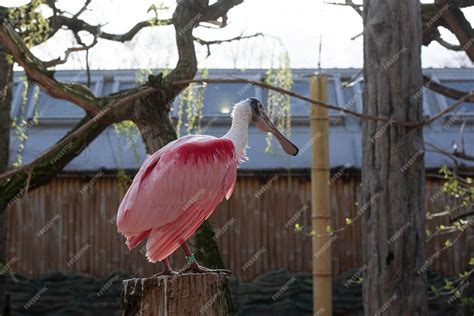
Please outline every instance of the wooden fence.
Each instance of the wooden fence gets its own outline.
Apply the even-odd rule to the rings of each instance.
[[[14,271],[31,276],[37,276],[54,269],[69,269],[101,276],[114,271],[124,271],[144,276],[149,276],[161,270],[161,264],[149,264],[143,254],[143,244],[129,254],[121,236],[116,232],[115,215],[123,193],[115,177],[99,174],[92,176],[80,176],[66,175],[56,178],[51,184],[41,187],[15,202],[9,209],[9,255]],[[311,239],[302,232],[295,232],[295,224],[300,224],[304,230],[310,227],[310,181],[308,175],[258,176],[239,176],[234,194],[230,200],[222,203],[211,218],[225,264],[241,281],[248,281],[263,273],[284,266],[291,271],[311,271]],[[447,235],[431,240],[427,245],[428,257],[436,254],[430,268],[447,275],[453,275],[465,270],[473,247],[472,231],[466,231],[453,246],[437,255],[436,251],[442,247],[446,239],[455,237]],[[345,271],[362,266],[360,219],[356,221],[335,237],[332,242],[333,272],[335,276]],[[355,217],[357,213],[357,199],[360,189],[360,178],[356,173],[339,178],[331,186],[333,220],[332,227],[337,228],[346,226],[345,219]],[[426,179],[426,204],[429,210],[440,210],[444,204],[444,198],[436,195],[439,190],[439,182]],[[177,250],[171,259],[176,269],[184,263],[182,250]],[[446,217],[429,220],[428,228],[433,232],[437,224],[448,224]]]

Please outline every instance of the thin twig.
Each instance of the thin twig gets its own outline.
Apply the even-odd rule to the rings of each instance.
[[[63,59],[59,57],[53,60],[45,62],[43,62],[43,65],[47,68],[53,67],[62,64],[66,63],[71,53],[76,52],[83,51],[87,51],[91,48],[97,44],[97,37],[94,37],[94,39],[92,43],[88,45],[84,45],[79,47],[75,47],[69,48],[65,51],[65,55]]]
[[[256,38],[254,37],[264,36],[264,34],[262,33],[256,33],[252,35],[246,35],[240,34],[240,35],[233,38],[221,40],[204,40],[200,38],[194,36],[194,40],[199,44],[205,46],[207,46],[207,56],[208,58],[211,54],[210,47],[212,45],[219,45],[225,43],[229,43],[235,41],[239,41],[245,39]]]
[[[442,46],[450,50],[455,51],[463,51],[463,50],[462,46],[458,45],[455,45],[448,42],[443,39],[440,34],[437,34],[435,38],[435,41],[439,43]]]

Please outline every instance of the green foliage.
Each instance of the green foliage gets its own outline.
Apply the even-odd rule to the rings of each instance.
[[[268,115],[282,133],[289,137],[291,130],[291,107],[290,96],[276,92],[271,89],[268,93],[267,110]],[[279,66],[277,69],[273,69],[273,63],[267,72],[265,80],[265,83],[285,89],[290,90],[293,84],[292,74],[288,52],[284,52],[279,59]],[[266,152],[272,152],[272,148],[271,144],[272,140],[272,134],[268,133],[267,136],[267,143]]]
[[[24,149],[25,144],[28,137],[27,134],[29,125],[26,118],[26,108],[28,103],[28,99],[29,87],[30,87],[29,82],[25,76],[20,79],[21,84],[23,85],[22,98],[19,115],[12,120],[12,128],[14,128],[15,134],[18,141],[18,145],[16,157],[13,163],[13,167],[19,167],[22,163],[22,157]],[[35,106],[36,108],[38,103],[39,95],[39,89],[36,89],[34,98]],[[37,117],[35,117],[33,122],[37,122]]]
[[[125,193],[132,181],[131,177],[127,175],[123,167],[122,159],[123,157],[123,153],[129,151],[127,150],[132,150],[134,155],[137,166],[140,166],[141,160],[138,149],[136,143],[140,135],[139,131],[135,124],[131,121],[127,120],[113,125],[119,143],[117,147],[119,150],[117,165],[118,166],[117,170],[116,175],[118,182],[120,192]]]
[[[42,15],[42,7],[47,0],[32,0],[26,5],[9,8],[8,19],[9,21],[21,35],[23,40],[29,48],[45,41],[50,36],[51,30],[48,20]]]
[[[14,59],[13,55],[9,54],[6,54],[5,58],[7,62],[9,65],[13,65],[14,61]]]
[[[144,84],[147,82],[148,78],[149,75],[153,74],[153,73],[151,69],[140,69],[136,71],[135,76],[135,82],[139,85]]]
[[[125,139],[125,143],[121,143],[119,147],[120,149],[120,154],[129,150],[133,150],[134,157],[138,167],[141,165],[141,160],[138,149],[136,143],[140,135],[140,133],[135,123],[129,120],[114,124],[114,130],[117,135],[120,143],[121,139]],[[121,164],[121,160],[119,164]]]
[[[181,130],[183,123],[183,117],[186,113],[186,121],[185,125],[187,134],[193,134],[191,133],[199,134],[202,132],[201,127],[201,121],[203,116],[202,112],[203,108],[205,90],[207,85],[205,83],[201,84],[191,84],[181,93],[178,106],[178,111],[177,115],[178,119],[176,127],[176,131],[179,138],[180,136]],[[204,79],[208,77],[208,69],[203,69],[200,74],[200,78]]]
[[[124,196],[129,186],[132,182],[132,178],[128,175],[126,173],[124,169],[122,168],[118,168],[116,174],[117,179],[120,193],[120,196]]]
[[[453,246],[472,222],[467,219],[470,217],[463,217],[458,215],[463,214],[467,214],[472,211],[474,203],[474,188],[472,184],[472,179],[468,177],[464,178],[456,174],[445,165],[439,171],[444,180],[442,190],[446,198],[447,204],[443,212],[433,214],[436,215],[440,214],[449,218],[451,223],[449,225],[441,224],[436,227],[436,231],[433,233],[427,230],[427,234],[428,241],[435,236],[443,234],[450,234],[455,238],[449,238],[444,241],[443,247],[438,251],[443,251]],[[449,279],[444,279],[445,284],[439,288],[431,285],[430,292],[434,297],[443,296],[448,297],[448,301],[454,301],[458,299],[463,304],[473,304],[474,300],[468,297],[468,291],[465,287],[469,285],[469,279],[474,272],[474,259],[472,256],[466,266],[467,270],[459,274],[459,278]]]
[[[165,11],[169,10],[169,7],[163,2],[165,1],[160,1],[159,3],[150,5],[150,6],[147,11],[147,13],[152,12],[154,13],[155,19],[158,19],[158,13],[161,11]],[[158,24],[158,22],[156,21],[150,20],[150,22],[156,23],[157,26]]]

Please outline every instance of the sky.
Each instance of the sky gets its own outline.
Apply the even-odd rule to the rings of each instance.
[[[211,55],[207,58],[207,48],[197,45],[199,68],[235,68],[240,69],[278,67],[282,56],[286,51],[290,58],[292,68],[317,68],[319,60],[322,68],[361,68],[363,59],[362,36],[352,39],[363,31],[362,20],[354,10],[348,7],[328,4],[329,0],[245,0],[242,4],[235,7],[228,13],[228,26],[222,29],[199,28],[194,30],[195,35],[207,40],[232,38],[241,34],[249,35],[261,32],[266,36],[211,47]],[[124,44],[103,40],[90,51],[90,65],[92,69],[107,69],[154,68],[173,67],[177,61],[173,26],[161,26],[142,30],[133,40]],[[162,3],[170,9],[159,13],[159,17],[169,18],[175,5],[175,0],[94,0],[82,17],[91,24],[105,24],[102,30],[114,33],[127,32],[135,23],[153,16],[147,11],[151,4]],[[422,47],[422,57],[423,67],[472,67],[464,53],[450,51],[433,42],[429,47]],[[74,46],[74,39],[67,32],[60,32],[44,44],[34,48],[33,52],[42,59],[47,60],[62,56],[68,47]],[[67,63],[57,69],[83,69],[85,65],[85,52],[73,53]],[[59,6],[73,13],[82,5],[82,1],[61,0]],[[442,30],[443,39],[457,44],[455,37],[447,30]],[[29,1],[21,0],[2,0],[3,5],[17,5]],[[467,18],[474,23],[474,8],[465,10]],[[321,54],[318,53],[321,39]]]

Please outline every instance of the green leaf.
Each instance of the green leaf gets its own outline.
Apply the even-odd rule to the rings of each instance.
[[[474,257],[471,257],[469,263],[469,265],[474,266]]]
[[[327,233],[331,234],[331,236],[334,232],[333,228],[332,227],[328,225],[326,228]]]
[[[348,225],[352,224],[352,220],[350,218],[346,218],[345,221],[346,224]]]
[[[295,226],[295,232],[301,232],[302,230],[302,226],[300,224],[296,223]]]
[[[155,4],[152,4],[147,11],[148,14],[150,11],[156,12],[157,10],[157,8]]]
[[[450,239],[447,239],[444,244],[446,246],[444,247],[448,247],[452,246],[452,243]]]
[[[447,290],[452,290],[453,288],[453,282],[447,279],[444,279],[445,283],[444,288]]]

